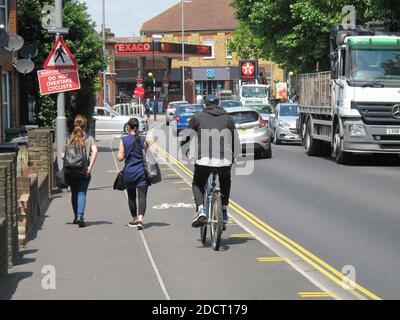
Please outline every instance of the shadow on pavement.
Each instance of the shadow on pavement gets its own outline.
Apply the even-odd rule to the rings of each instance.
[[[88,227],[100,225],[111,225],[114,223],[107,221],[85,221],[86,227]]]
[[[371,155],[351,155],[348,163],[343,166],[356,167],[396,167],[400,166],[400,157],[397,155],[377,154]],[[321,157],[322,159],[336,163],[335,159],[329,156]]]
[[[19,283],[23,280],[32,276],[34,272],[16,272],[18,273],[13,273],[6,276],[4,282],[0,287],[0,300],[10,300],[16,291],[17,288]]]
[[[144,229],[148,229],[154,227],[162,227],[169,226],[171,225],[167,223],[155,222],[145,223],[144,221]]]
[[[87,189],[90,191],[97,191],[107,189],[113,189],[113,186],[105,186],[103,187],[95,187]]]
[[[220,250],[218,251],[228,251],[230,247],[230,246],[235,245],[246,243],[246,242],[256,240],[253,238],[229,238],[227,239],[222,239],[221,242]],[[210,239],[207,239],[205,243],[200,246],[196,247],[199,248],[206,248],[210,249],[211,247],[211,243]]]
[[[118,151],[118,148],[112,148],[112,149],[109,147],[107,147],[97,146],[98,150],[98,152],[104,153],[109,152],[107,153],[114,152]]]

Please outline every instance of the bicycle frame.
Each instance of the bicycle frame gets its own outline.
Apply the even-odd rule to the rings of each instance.
[[[205,194],[205,207],[207,218],[207,224],[211,224],[212,220],[211,222],[209,218],[210,217],[211,207],[212,207],[215,194],[220,193],[220,189],[217,186],[216,181],[217,177],[217,173],[213,172],[210,176],[208,180],[208,181]]]

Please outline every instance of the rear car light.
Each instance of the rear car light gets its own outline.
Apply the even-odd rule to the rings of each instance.
[[[177,116],[176,114],[175,119],[178,123],[180,120],[180,116],[178,115]]]
[[[266,125],[266,124],[265,120],[261,117],[259,119],[259,128],[265,127]]]

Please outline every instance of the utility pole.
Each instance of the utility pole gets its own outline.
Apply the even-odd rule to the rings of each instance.
[[[183,0],[181,0],[182,19],[182,101],[186,101],[185,92],[185,53],[184,34],[184,5],[185,1]]]
[[[103,53],[105,58],[107,59],[106,46],[106,36],[105,25],[106,21],[105,10],[105,0],[102,0],[102,27],[103,47]],[[107,64],[103,72],[103,106],[105,109],[106,105],[106,87],[107,83],[106,78],[107,68]]]
[[[67,135],[66,121],[65,112],[65,93],[59,93],[57,99],[57,114],[56,125],[57,147],[57,162],[59,170],[63,167],[63,161],[61,158],[61,154],[63,151]],[[63,29],[63,20],[62,13],[63,5],[62,0],[55,0],[55,15],[56,29]],[[56,41],[61,35],[60,33],[56,33]]]

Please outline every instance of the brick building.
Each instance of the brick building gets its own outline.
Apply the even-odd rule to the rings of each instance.
[[[0,48],[0,70],[1,74],[0,87],[1,87],[0,94],[0,142],[4,140],[4,130],[11,128],[19,128],[21,120],[20,119],[19,82],[19,76],[17,72],[13,67],[14,58],[12,53]],[[0,0],[0,25],[10,34],[17,34],[17,14],[16,10],[17,0]]]

